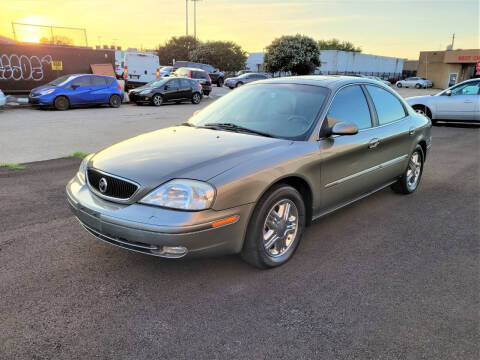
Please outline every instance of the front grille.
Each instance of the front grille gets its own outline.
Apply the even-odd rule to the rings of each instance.
[[[130,182],[114,177],[104,174],[92,169],[88,169],[87,174],[89,183],[92,187],[103,195],[110,197],[122,199],[127,199],[131,197],[137,190],[138,186]],[[106,189],[103,191],[100,190],[100,181],[103,177],[106,181]]]

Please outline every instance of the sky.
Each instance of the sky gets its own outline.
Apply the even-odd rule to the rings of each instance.
[[[413,59],[418,59],[419,51],[445,49],[455,32],[455,48],[469,49],[480,48],[480,0],[199,0],[197,4],[197,37],[201,40],[229,40],[238,43],[246,52],[260,52],[275,39],[283,35],[304,34],[317,40],[335,38],[349,41],[362,48],[364,53]],[[88,45],[109,44],[121,45],[124,49],[130,47],[152,49],[173,36],[185,35],[185,0],[0,0],[0,35],[13,37],[11,22],[18,22],[71,27],[86,28]],[[189,1],[189,31],[193,35],[193,3]],[[39,34],[28,32],[27,37],[38,40]]]

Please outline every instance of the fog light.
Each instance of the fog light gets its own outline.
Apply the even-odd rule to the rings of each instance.
[[[178,258],[182,257],[186,255],[188,251],[187,248],[179,246],[176,247],[164,246],[160,249],[156,250],[151,250],[152,253],[160,256],[172,258]]]

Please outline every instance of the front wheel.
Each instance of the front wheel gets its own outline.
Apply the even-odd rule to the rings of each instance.
[[[239,87],[243,85],[243,82],[238,82],[235,87]]]
[[[279,184],[266,193],[258,203],[252,215],[249,223],[243,248],[240,256],[248,263],[259,268],[272,268],[283,264],[289,260],[293,255],[300,241],[305,226],[306,216],[305,205],[302,197],[296,189],[286,184]]]
[[[157,94],[152,97],[152,104],[155,106],[161,106],[163,102],[163,97],[159,94]]]
[[[62,110],[60,111],[67,110],[70,106],[70,104],[68,98],[64,96],[58,96],[54,101],[54,107],[58,110]]]
[[[402,176],[396,183],[391,186],[392,190],[398,193],[403,194],[409,194],[413,193],[417,189],[421,179],[423,173],[424,157],[424,153],[421,146],[418,144],[410,156],[407,168]]]
[[[398,83],[396,84],[397,88],[402,88],[402,83]]]
[[[115,94],[110,97],[109,102],[110,107],[115,108],[116,108],[120,107],[122,100],[121,102],[121,97],[118,95]]]
[[[416,84],[415,87],[416,89],[420,89],[422,87],[421,84]]]
[[[194,93],[192,96],[192,103],[195,104],[199,104],[201,101],[201,95],[198,93]]]

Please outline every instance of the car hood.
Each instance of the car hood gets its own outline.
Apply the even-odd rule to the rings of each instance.
[[[182,126],[177,126],[144,134],[113,145],[95,154],[89,162],[88,166],[105,172],[132,180],[146,187],[155,187],[173,178],[188,178],[206,181],[250,159],[275,150],[279,147],[288,146],[291,141],[247,134]]]
[[[423,103],[432,99],[432,96],[416,96],[412,97],[409,97],[405,99],[410,105],[414,104]]]
[[[38,93],[44,90],[55,89],[58,87],[52,85],[46,84],[41,86],[40,86],[33,89],[30,91],[33,92]]]

